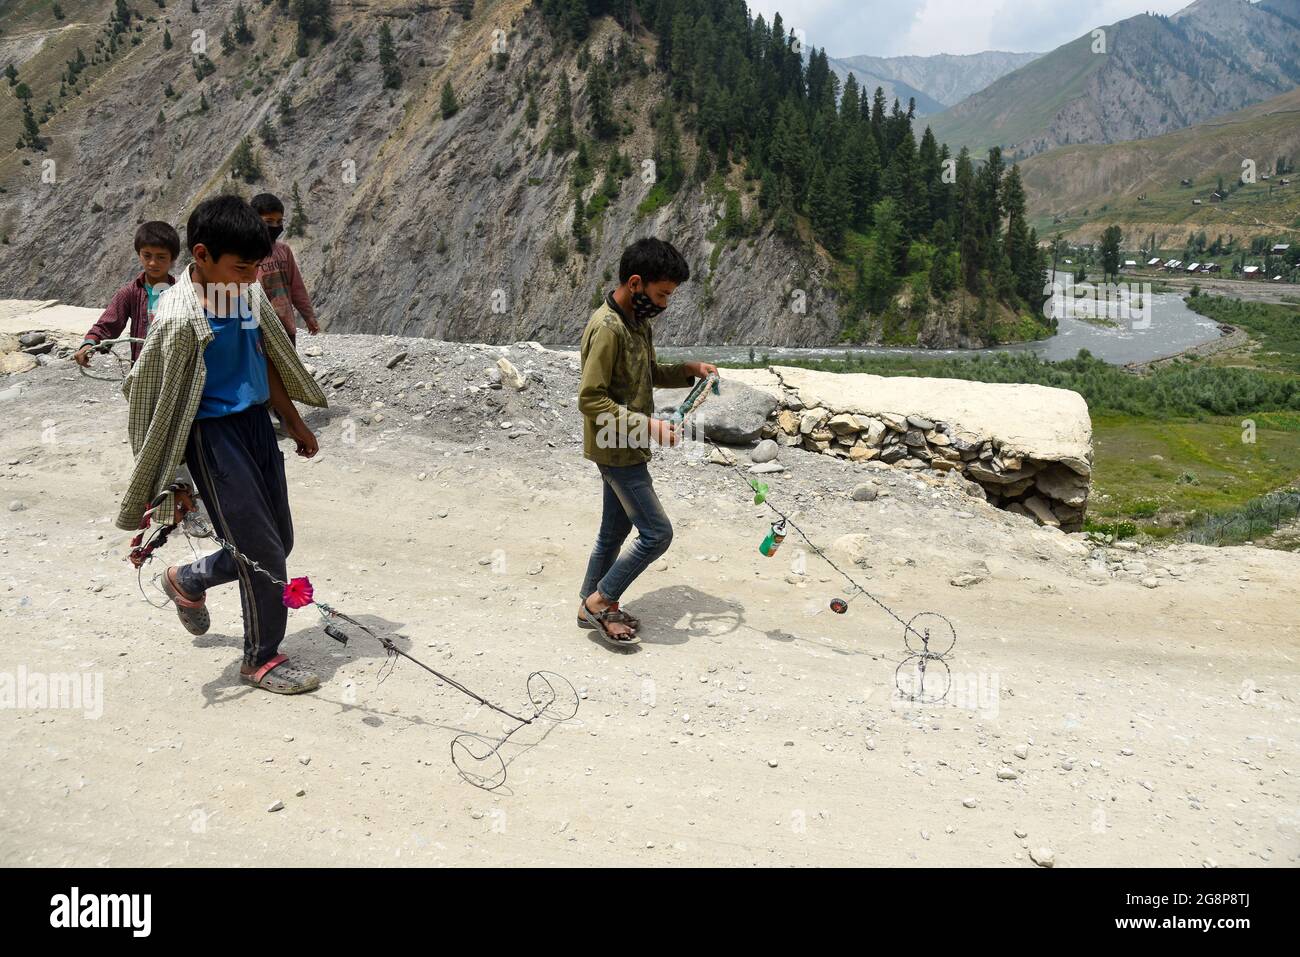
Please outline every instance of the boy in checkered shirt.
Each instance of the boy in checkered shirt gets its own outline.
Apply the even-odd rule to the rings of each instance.
[[[287,581],[287,557],[294,542],[283,459],[267,411],[268,402],[279,414],[301,457],[315,456],[318,442],[293,405],[295,400],[319,407],[327,405],[322,391],[302,365],[290,339],[255,275],[271,244],[265,225],[248,202],[230,194],[202,202],[189,217],[185,238],[194,262],[161,299],[154,324],[124,386],[129,406],[129,433],[136,460],[117,520],[118,528],[137,529],[154,499],[171,482],[182,459],[186,462],[218,536],[278,579]],[[194,635],[206,633],[210,623],[205,601],[207,589],[238,580],[244,620],[243,681],[276,693],[293,694],[316,689],[319,677],[291,664],[279,651],[288,618],[281,587],[222,548],[192,563],[166,569],[162,587],[176,607],[183,626]],[[173,516],[173,497],[167,494],[154,513],[166,520]]]

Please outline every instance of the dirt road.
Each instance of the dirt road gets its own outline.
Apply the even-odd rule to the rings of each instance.
[[[1293,865],[1300,862],[1297,588],[1300,556],[1258,549],[1181,547],[1125,556],[1159,575],[1158,588],[1096,572],[1087,546],[922,478],[783,449],[787,473],[770,477],[772,491],[820,541],[858,554],[840,559],[899,615],[942,611],[958,631],[949,662],[955,681],[945,705],[916,709],[895,693],[894,671],[904,652],[902,626],[863,597],[842,617],[824,610],[845,589],[813,554],[801,560],[793,538],[773,560],[757,553],[768,521],[730,474],[680,451],[655,462],[658,486],[678,532],[669,554],[625,597],[646,634],[639,650],[611,649],[575,627],[576,594],[598,515],[599,481],[573,442],[443,437],[398,414],[360,426],[341,409],[317,418],[323,453],[311,463],[287,456],[297,539],[290,572],[310,576],[320,597],[389,632],[410,652],[507,707],[523,705],[526,675],[541,667],[567,675],[583,697],[576,720],[517,734],[506,787],[489,795],[460,781],[447,756],[458,731],[499,732],[503,721],[404,662],[384,678],[382,651],[358,636],[345,648],[326,637],[310,608],[292,613],[284,650],[323,675],[318,693],[287,699],[239,685],[240,606],[233,588],[211,594],[212,632],[195,639],[141,598],[112,518],[129,464],[122,399],[59,362],[0,382],[0,675],[12,694],[0,718],[0,865],[494,864],[969,865],[1180,865]],[[81,707],[42,707],[31,689],[62,674],[86,681]],[[848,491],[869,478],[881,491],[875,502],[851,502]],[[192,553],[179,537],[151,570]],[[980,580],[960,588],[949,581],[965,572]]]

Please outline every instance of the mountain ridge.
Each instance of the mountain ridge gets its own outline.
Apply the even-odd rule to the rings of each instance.
[[[937,137],[956,149],[964,144],[977,152],[999,144],[1013,161],[1073,143],[1116,142],[1160,135],[1268,99],[1300,84],[1300,4],[1295,0],[1268,0],[1274,5],[1249,3],[1244,0],[1200,0],[1168,17],[1142,14],[1092,30],[1006,76],[929,121]]]
[[[1239,111],[1156,137],[1111,144],[1084,144],[1062,147],[1030,158],[1021,164],[1028,214],[1043,236],[1059,231],[1074,239],[1095,239],[1101,227],[1115,222],[1130,232],[1178,239],[1189,230],[1216,230],[1242,237],[1288,235],[1300,240],[1300,186],[1281,183],[1289,178],[1275,170],[1279,157],[1300,162],[1300,92],[1298,88]],[[1255,182],[1240,185],[1244,160],[1251,160]],[[1214,200],[1221,178],[1228,193],[1227,201]]]

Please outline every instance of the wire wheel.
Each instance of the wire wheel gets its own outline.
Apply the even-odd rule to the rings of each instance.
[[[937,657],[946,655],[954,647],[956,638],[955,630],[950,621],[942,615],[932,612],[923,612],[914,616],[905,626],[904,637],[906,647],[912,655],[923,655]]]
[[[476,787],[491,791],[504,784],[507,774],[505,763],[499,752],[499,746],[472,733],[463,733],[452,740],[450,748],[452,762],[463,780]]]
[[[572,684],[564,677],[548,670],[531,673],[527,681],[527,689],[530,701],[537,717],[544,717],[557,722],[569,720],[575,716],[579,708],[579,697]]]
[[[904,658],[897,668],[895,674],[896,687],[906,700],[920,704],[937,704],[946,697],[951,686],[951,672],[945,661],[936,655],[912,654]]]
[[[122,382],[130,370],[130,363],[127,357],[119,354],[114,350],[94,350],[89,354],[86,367],[78,365],[79,372],[86,377],[102,381],[113,382]]]

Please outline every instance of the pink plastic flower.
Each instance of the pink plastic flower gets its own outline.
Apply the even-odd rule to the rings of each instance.
[[[312,603],[314,591],[312,585],[307,577],[299,577],[289,581],[284,588],[282,599],[284,605],[291,609],[297,609]]]

